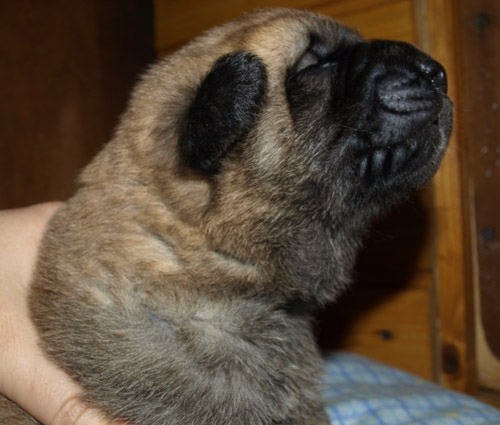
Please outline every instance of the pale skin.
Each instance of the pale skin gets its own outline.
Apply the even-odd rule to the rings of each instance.
[[[29,287],[35,264],[40,241],[49,219],[61,204],[53,202],[24,208],[0,211],[0,389],[0,393],[12,400],[45,425],[118,425],[124,422],[109,422],[97,410],[87,407],[79,401],[80,389],[65,373],[46,358],[39,347],[36,331],[30,320],[27,302]]]

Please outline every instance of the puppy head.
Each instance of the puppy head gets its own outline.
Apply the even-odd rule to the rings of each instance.
[[[446,147],[451,128],[451,103],[446,95],[447,87],[446,72],[440,64],[411,45],[406,43],[379,40],[349,44],[341,43],[333,49],[327,49],[319,37],[313,37],[304,57],[308,64],[305,68],[300,60],[290,71],[287,83],[287,94],[295,127],[301,138],[323,140],[322,149],[328,149],[332,159],[326,161],[337,170],[344,169],[342,178],[353,182],[349,197],[354,204],[369,206],[377,210],[386,207],[396,200],[423,185],[436,171]],[[321,135],[316,132],[316,128],[322,128]]]
[[[451,127],[451,103],[446,95],[446,73],[438,63],[409,44],[385,41],[366,41],[358,34],[327,18],[304,12],[280,9],[256,12],[207,33],[153,67],[138,86],[117,137],[121,145],[128,144],[132,163],[140,163],[136,173],[156,187],[186,221],[203,230],[216,250],[239,260],[262,264],[275,281],[282,280],[299,293],[301,282],[320,288],[335,275],[340,285],[345,282],[362,233],[372,218],[426,182],[436,170],[446,147]]]

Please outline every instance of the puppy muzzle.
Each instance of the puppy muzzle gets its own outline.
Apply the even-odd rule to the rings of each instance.
[[[363,105],[362,110],[353,126],[361,130],[362,136],[359,145],[361,154],[360,175],[372,179],[391,176],[405,168],[422,151],[431,152],[423,145],[435,142],[440,131],[440,117],[444,114],[449,114],[447,91],[447,78],[445,70],[439,63],[409,44],[377,40],[360,46],[352,55],[347,71],[350,89],[359,105]]]

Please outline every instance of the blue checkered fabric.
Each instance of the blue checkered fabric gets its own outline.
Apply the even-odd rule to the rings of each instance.
[[[326,370],[324,395],[327,405],[327,411],[332,425],[500,425],[500,411],[484,404],[470,397],[443,389],[437,385],[395,369],[380,364],[357,355],[339,352],[326,356]]]

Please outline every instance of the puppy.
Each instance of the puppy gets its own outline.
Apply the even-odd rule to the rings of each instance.
[[[325,17],[295,10],[275,9],[255,12],[206,33],[150,69],[137,86],[113,139],[81,174],[79,190],[53,218],[43,241],[30,297],[31,312],[47,355],[85,388],[85,401],[102,409],[109,417],[125,419],[136,425],[178,424],[245,425],[323,425],[328,423],[319,393],[322,364],[311,330],[311,309],[336,298],[350,282],[350,273],[361,238],[372,219],[428,181],[440,164],[451,129],[452,105],[446,94],[446,74],[441,65],[408,43],[364,40],[359,34]],[[17,418],[11,424],[31,423]]]

